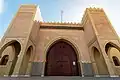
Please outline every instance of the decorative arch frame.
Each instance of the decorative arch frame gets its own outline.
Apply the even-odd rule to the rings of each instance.
[[[7,47],[15,42],[18,42],[20,44],[20,48],[22,48],[22,47],[21,43],[17,40],[12,40],[2,45],[0,51],[0,58],[2,53],[5,49],[6,47],[7,49]],[[18,53],[21,53],[21,49],[20,52]]]
[[[2,45],[0,51],[0,57],[2,57],[2,53],[7,47],[12,45],[12,48],[15,50],[16,50],[15,47],[14,45],[13,47],[13,45],[16,41],[20,46],[20,51],[17,51],[20,53],[16,54],[15,55],[19,56],[21,52],[21,47],[22,49],[21,43],[17,40],[12,40]],[[12,58],[10,56],[9,60],[10,58],[10,62]],[[14,51],[14,52],[15,52],[16,51]]]
[[[105,64],[104,68],[106,68],[106,73],[110,74],[109,73],[108,68],[107,66],[104,58],[102,53],[101,52],[98,48],[99,47],[93,46],[92,46],[91,50],[91,54],[92,62],[95,62],[96,64],[97,65],[93,66],[97,68],[98,69],[96,69],[93,71],[99,75],[98,72],[99,74],[98,68],[97,64],[99,64],[97,63],[96,63],[95,56],[94,50],[96,49],[99,53],[99,56],[102,61],[102,63],[104,63]]]
[[[30,59],[29,60],[33,59],[32,58],[31,56],[33,55],[33,45],[29,45],[26,50],[25,53],[27,54],[28,49],[31,48],[30,51],[31,49],[30,55]]]
[[[96,48],[100,53],[100,51],[96,46],[92,46],[91,51],[92,62],[93,61],[95,61],[94,56],[94,48]],[[100,55],[101,57],[101,52]]]
[[[44,53],[44,57],[43,55],[44,59],[44,62],[42,74],[45,75],[45,67],[46,63],[45,65],[47,53],[51,46],[55,44],[57,42],[61,40],[65,41],[67,43],[72,46],[72,47],[75,51],[77,57],[78,63],[79,61],[81,66],[82,62],[81,64],[81,55],[78,47],[76,43],[70,39],[65,37],[60,37],[53,39],[49,41],[45,48]],[[81,70],[81,75],[82,73],[82,68],[80,67],[79,70]]]
[[[30,65],[28,64],[32,62],[30,61],[32,57],[33,51],[33,45],[30,45],[28,46],[27,47],[24,55],[26,56],[24,57],[23,61],[24,59],[23,64],[21,67],[22,67],[22,71],[21,69],[23,75],[25,75],[25,74],[30,72],[30,71],[29,67],[32,65],[28,66]],[[25,63],[24,64],[24,62],[25,62]]]
[[[119,50],[120,52],[120,46],[119,46],[116,44],[112,42],[107,42],[106,44],[105,42],[104,49],[106,54],[107,54],[105,49],[107,44],[113,45],[111,46]]]
[[[72,47],[75,51],[77,56],[78,61],[80,62],[81,60],[80,61],[81,57],[80,51],[76,43],[70,39],[68,38],[63,37],[59,37],[54,39],[53,39],[49,41],[45,48],[44,53],[44,57],[43,55],[45,63],[46,61],[46,59],[47,53],[49,49],[52,45],[56,43],[56,41],[62,40],[66,42],[67,43],[72,46]]]
[[[112,42],[107,42],[104,47],[105,52],[108,57],[110,61],[111,62],[112,62],[113,65],[115,65],[114,60],[113,62],[113,57],[112,60],[110,58],[110,51],[111,47],[116,48],[120,53],[120,46],[119,46],[116,44]],[[108,44],[109,45],[111,46],[109,46],[107,51],[105,50],[107,45]]]
[[[13,50],[16,50],[13,52],[15,52],[13,60],[11,57],[8,62],[11,62],[12,61],[11,67],[10,67],[8,75],[12,75],[13,71],[14,73],[14,68],[16,65],[18,58],[18,54],[19,56],[22,50],[22,48],[21,50],[22,46],[21,43],[17,40],[11,40],[7,42],[2,45],[0,51],[0,56],[1,56],[3,52],[8,46],[12,46]],[[14,48],[17,46],[18,47],[19,45],[19,48]],[[9,65],[4,65],[7,66]],[[8,53],[8,55],[9,55],[9,54]]]
[[[91,47],[91,55],[92,61],[96,61],[94,59],[94,48],[95,48],[99,51],[100,55],[100,57],[103,57],[103,55],[100,50],[99,47],[94,45],[94,46]],[[105,59],[104,58],[104,60],[105,60]]]

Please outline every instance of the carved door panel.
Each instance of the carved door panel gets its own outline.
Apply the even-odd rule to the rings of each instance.
[[[78,68],[76,62],[77,64],[77,59],[75,55],[76,54],[74,50],[70,45],[66,43],[61,41],[62,42],[59,42],[53,45],[48,52],[47,58],[46,69],[46,74],[44,75],[55,76],[65,76],[78,75]],[[74,65],[73,63],[74,61]]]

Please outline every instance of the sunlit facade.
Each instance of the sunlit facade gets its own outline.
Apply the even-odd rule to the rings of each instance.
[[[119,77],[120,75],[120,41],[118,36],[112,26],[105,13],[103,9],[97,8],[86,8],[86,9],[81,22],[79,23],[75,23],[69,22],[71,23],[61,22],[44,22],[41,15],[40,8],[35,5],[22,5],[19,9],[1,40],[0,47],[0,76],[38,76],[42,77],[51,76],[60,76],[93,77],[114,77],[112,76]],[[51,16],[53,15],[48,15]]]

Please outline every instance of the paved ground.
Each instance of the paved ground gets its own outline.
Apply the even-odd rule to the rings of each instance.
[[[100,77],[102,78],[98,77],[81,77],[77,76],[76,78],[76,76],[72,77],[68,77],[64,76],[66,77],[62,76],[60,77],[54,76],[56,77],[52,76],[47,76],[49,77],[1,77],[0,80],[120,80],[120,77],[111,77],[113,78],[109,77]]]

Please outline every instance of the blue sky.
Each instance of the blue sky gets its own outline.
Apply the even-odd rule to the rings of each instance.
[[[43,18],[44,21],[60,21],[60,13],[62,9],[63,11],[63,21],[70,22],[80,22],[82,17],[84,13],[85,8],[90,7],[90,6],[93,7],[99,7],[104,9],[114,28],[119,36],[120,36],[120,21],[119,23],[120,19],[120,0],[0,0],[0,36],[1,38],[4,34],[4,32],[5,32],[13,17],[17,11],[20,5],[23,4],[38,4],[40,8],[41,12],[41,14]]]

